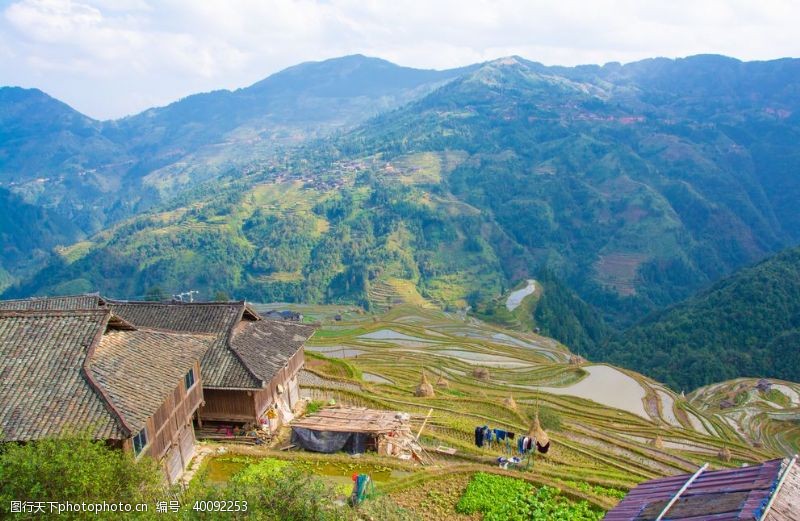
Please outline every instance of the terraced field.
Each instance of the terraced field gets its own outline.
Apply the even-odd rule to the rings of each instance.
[[[500,329],[469,317],[403,303],[376,317],[338,308],[292,306],[323,325],[307,346],[309,361],[302,385],[306,398],[410,412],[418,423],[432,409],[421,439],[436,463],[383,487],[405,499],[416,494],[408,492],[432,480],[449,479],[477,471],[505,472],[535,483],[556,485],[573,497],[586,499],[598,507],[607,508],[617,500],[600,491],[607,488],[623,491],[650,477],[691,472],[706,461],[714,467],[736,466],[796,452],[800,435],[800,385],[777,381],[769,394],[751,390],[756,381],[739,380],[701,389],[686,398],[637,373],[575,359],[567,348],[546,337]],[[474,427],[484,424],[526,434],[536,409],[554,444],[548,454],[537,454],[527,471],[501,471],[493,461],[508,452],[505,446],[479,448],[474,445]],[[415,397],[414,392],[423,372],[436,389],[433,397]],[[734,408],[719,410],[719,400],[748,389],[745,401],[741,396]],[[453,457],[435,452],[439,445],[457,449]]]

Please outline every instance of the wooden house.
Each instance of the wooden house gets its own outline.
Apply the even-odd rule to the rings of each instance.
[[[203,401],[201,358],[210,349],[214,335],[175,333],[137,328],[117,316],[108,308],[75,310],[53,309],[43,306],[38,310],[0,310],[0,440],[21,442],[83,433],[131,452],[138,458],[149,456],[160,462],[167,478],[175,481],[193,455],[194,444],[193,416]]]
[[[202,359],[205,403],[198,411],[198,420],[259,424],[271,408],[275,411],[271,424],[272,429],[292,418],[292,410],[300,399],[298,376],[304,364],[304,345],[314,332],[313,327],[289,321],[264,320],[258,313],[244,302],[218,302],[200,303],[120,301],[104,299],[103,305],[108,306],[117,315],[137,326],[150,327],[170,331],[214,334],[212,346]]]
[[[314,332],[314,328],[291,320],[264,320],[252,307],[241,301],[223,302],[184,303],[175,301],[157,302],[116,300],[93,294],[58,297],[45,297],[16,300],[0,301],[0,309],[109,309],[118,317],[138,328],[149,328],[172,332],[208,334],[214,336],[211,346],[202,359],[204,402],[197,414],[198,422],[213,421],[259,424],[271,408],[275,413],[269,423],[272,429],[292,418],[292,410],[300,399],[298,376],[304,364],[304,345]]]

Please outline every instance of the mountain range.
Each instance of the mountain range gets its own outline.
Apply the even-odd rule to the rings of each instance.
[[[641,370],[647,351],[621,356],[626,344],[644,345],[643,319],[695,294],[738,269],[800,242],[800,177],[800,59],[748,62],[717,56],[646,60],[624,65],[549,67],[514,56],[449,71],[415,70],[361,55],[295,66],[244,89],[200,94],[117,121],[96,122],[35,89],[0,88],[0,195],[28,210],[3,213],[1,281],[9,296],[98,290],[118,296],[141,296],[156,288],[168,292],[199,288],[208,298],[218,292],[259,301],[358,302],[369,308],[387,306],[396,295],[413,293],[446,309],[468,306],[486,316],[497,298],[521,280],[545,274],[550,291],[525,327],[542,327],[598,358],[611,357]]]

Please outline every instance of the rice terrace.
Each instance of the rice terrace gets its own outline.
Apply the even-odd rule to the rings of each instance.
[[[798,384],[774,381],[768,393],[757,389],[757,381],[742,379],[701,389],[685,397],[637,373],[579,359],[556,341],[528,332],[502,329],[469,317],[402,303],[381,315],[365,315],[355,309],[332,306],[288,306],[323,325],[306,345],[306,368],[301,380],[302,395],[313,404],[347,405],[411,413],[413,430],[422,429],[420,441],[430,459],[425,466],[365,453],[356,460],[346,454],[326,455],[252,447],[226,446],[222,455],[208,455],[200,469],[220,481],[220,468],[230,464],[227,476],[265,458],[296,465],[341,487],[353,472],[372,473],[377,490],[426,519],[469,519],[463,503],[477,480],[507,480],[496,485],[505,490],[513,483],[548,491],[560,490],[564,504],[582,505],[598,519],[635,485],[650,478],[693,472],[707,461],[715,468],[732,468],[797,452],[800,438],[795,418],[800,407]],[[487,425],[524,435],[537,415],[553,446],[546,454],[535,453],[528,467],[501,468],[496,459],[515,453],[502,443],[490,448],[477,448],[473,437],[476,426]],[[423,377],[433,386],[432,395],[419,397],[414,394]],[[720,403],[734,393],[735,407],[721,408]],[[273,447],[287,443],[286,433]]]

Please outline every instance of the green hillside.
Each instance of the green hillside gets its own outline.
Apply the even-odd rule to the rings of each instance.
[[[101,197],[103,204],[82,203],[111,225],[47,257],[44,246],[39,273],[21,273],[3,257],[3,268],[18,281],[5,296],[99,291],[124,297],[140,297],[157,290],[170,294],[194,288],[206,299],[220,292],[255,301],[354,303],[379,312],[402,302],[462,310],[468,306],[482,317],[520,330],[538,328],[584,354],[623,361],[617,340],[604,349],[612,330],[624,330],[652,313],[687,298],[735,270],[800,242],[800,219],[795,202],[800,196],[798,141],[800,137],[800,61],[744,62],[718,56],[698,56],[680,60],[647,60],[631,64],[567,68],[545,66],[514,57],[442,73],[406,69],[360,56],[294,67],[246,89],[199,95],[125,120],[99,125],[70,115],[57,120],[69,129],[85,124],[90,145],[98,134],[113,143],[124,141],[139,162],[110,177],[121,199]],[[705,358],[710,376],[755,375],[769,363],[755,355]],[[543,292],[512,313],[503,311],[502,297],[528,279],[541,279]],[[86,216],[66,195],[58,201],[34,203],[80,224]],[[10,121],[34,121],[25,132],[35,137],[40,119],[14,111]],[[29,200],[33,181],[20,178],[9,188]],[[643,351],[625,355],[630,366],[653,362]],[[678,387],[685,373],[663,378]],[[60,194],[44,180],[42,194]],[[89,159],[80,168],[91,173]]]
[[[779,378],[794,381],[800,380],[800,248],[795,248],[780,253],[754,266],[743,269],[689,300],[657,314],[625,332],[621,337],[592,352],[606,359],[642,372],[677,389],[688,389],[740,376]]]

